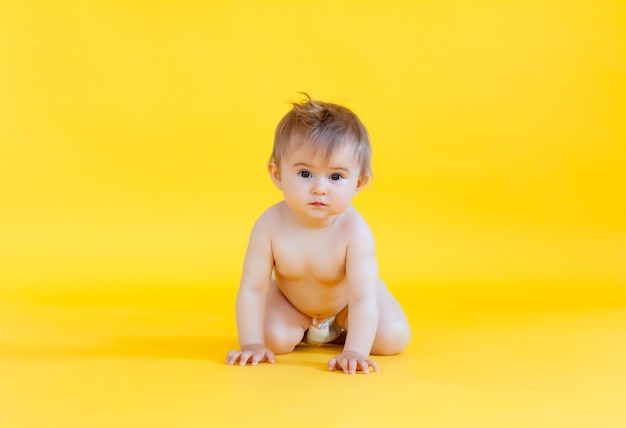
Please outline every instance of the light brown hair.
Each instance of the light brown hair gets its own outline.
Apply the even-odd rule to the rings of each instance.
[[[279,166],[285,152],[293,148],[296,140],[310,144],[317,151],[323,153],[326,158],[330,157],[335,149],[346,144],[353,146],[355,155],[360,163],[361,171],[361,178],[366,182],[372,177],[371,162],[371,148],[369,136],[365,127],[358,117],[349,109],[340,105],[314,100],[308,94],[302,93],[307,99],[301,102],[292,102],[292,109],[281,119],[276,128],[273,148],[270,163],[274,163]]]

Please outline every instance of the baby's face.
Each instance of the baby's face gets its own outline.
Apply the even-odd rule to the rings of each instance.
[[[328,159],[322,154],[316,152],[304,143],[286,153],[281,163],[278,180],[273,176],[274,182],[283,192],[286,203],[296,215],[311,221],[328,219],[343,212],[350,206],[352,199],[362,187],[363,183],[361,177],[360,165],[355,155],[353,148],[348,144],[338,147]]]

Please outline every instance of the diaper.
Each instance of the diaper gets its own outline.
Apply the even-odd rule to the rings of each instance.
[[[332,316],[327,318],[321,318],[309,317],[309,323],[310,325],[303,339],[303,343],[310,345],[318,345],[330,342],[337,338],[341,334],[343,330],[336,322],[336,316]]]

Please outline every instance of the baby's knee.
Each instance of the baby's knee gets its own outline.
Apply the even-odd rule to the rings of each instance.
[[[381,355],[394,355],[400,353],[406,349],[410,341],[411,335],[411,331],[409,325],[405,322],[394,322],[386,326],[378,332],[372,348],[372,354]]]
[[[291,329],[284,327],[273,326],[266,328],[265,335],[266,346],[276,354],[286,354],[292,352],[301,341],[303,336],[303,332],[296,329]]]

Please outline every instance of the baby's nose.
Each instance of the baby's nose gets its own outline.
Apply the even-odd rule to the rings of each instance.
[[[312,189],[312,193],[315,194],[326,194],[326,187],[323,179],[317,178],[314,182]]]

